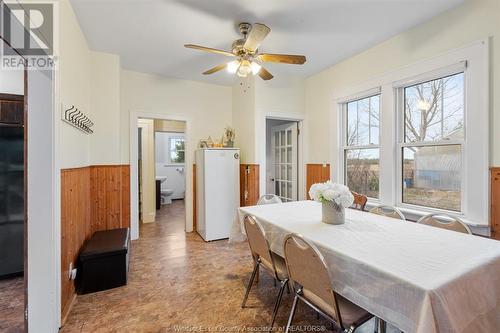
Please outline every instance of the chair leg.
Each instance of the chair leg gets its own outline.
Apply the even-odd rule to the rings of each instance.
[[[380,333],[386,333],[386,322],[384,320],[380,319]]]
[[[383,320],[378,317],[375,317],[374,333],[386,333],[386,329],[387,323]]]
[[[272,331],[277,314],[282,298],[285,286],[288,285],[288,280],[283,280],[285,281],[281,281],[281,284],[277,299],[275,305],[273,312],[272,321],[270,327]]]
[[[298,295],[295,295],[289,318],[287,324],[286,328],[285,333],[288,333],[290,329],[292,323],[296,310],[299,298]]]
[[[256,274],[259,268],[259,264],[255,264],[254,267],[250,280],[247,287],[246,291],[241,307],[244,308],[249,295],[249,293],[253,284]]]

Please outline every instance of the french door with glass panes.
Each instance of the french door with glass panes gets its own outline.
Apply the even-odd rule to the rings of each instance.
[[[274,186],[275,194],[280,197],[283,202],[293,201],[297,200],[297,136],[298,132],[297,123],[285,124],[287,125],[276,126],[271,128],[272,134],[272,158],[274,169]]]

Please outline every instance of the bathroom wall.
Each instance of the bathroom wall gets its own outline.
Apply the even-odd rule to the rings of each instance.
[[[184,133],[165,132],[155,131],[156,167],[156,177],[167,177],[166,181],[161,184],[162,190],[170,189],[174,190],[172,197],[172,199],[183,199],[185,195],[185,164],[171,164],[168,158],[169,150],[169,142],[170,138],[184,137]]]

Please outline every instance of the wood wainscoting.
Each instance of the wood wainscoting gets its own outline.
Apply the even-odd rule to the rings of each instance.
[[[306,164],[306,189],[307,198],[310,199],[308,192],[311,186],[316,183],[325,182],[330,180],[330,164]]]
[[[69,278],[69,272],[68,268],[71,263],[76,263],[82,244],[92,235],[90,213],[91,208],[90,201],[90,168],[84,167],[82,168],[77,168],[61,170],[61,308],[63,321],[69,311],[76,293],[74,283]]]
[[[490,221],[491,219],[491,229],[492,233],[491,237],[495,239],[500,240],[500,167],[490,167],[491,181],[491,194],[490,201],[491,207],[490,212],[491,216]]]
[[[260,178],[259,169],[260,169],[258,164],[240,164],[240,206],[249,206],[256,205],[258,200],[260,196],[260,186],[259,182]]]
[[[129,227],[130,223],[130,165],[101,165],[61,170],[61,308],[63,321],[70,309],[76,294],[74,282],[69,279],[69,267],[71,262],[75,266],[82,247],[95,231]]]

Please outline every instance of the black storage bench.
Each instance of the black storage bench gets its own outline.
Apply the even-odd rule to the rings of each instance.
[[[79,256],[79,271],[77,275],[77,287],[78,293],[83,294],[104,290],[126,285],[128,272],[129,258],[130,233],[128,228],[117,229],[95,232],[92,237],[88,240]]]

